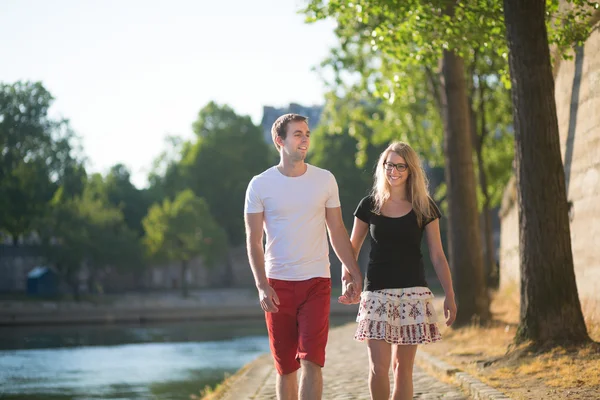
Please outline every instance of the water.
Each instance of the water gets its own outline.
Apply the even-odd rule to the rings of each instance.
[[[215,384],[261,354],[269,351],[264,321],[251,321],[223,322],[195,322],[147,326],[101,326],[37,328],[0,328],[0,399],[80,400],[89,399],[189,399],[189,394],[198,394],[203,387]]]
[[[0,328],[0,399],[11,400],[158,399],[162,400],[189,399],[191,394],[197,394],[207,385],[214,385],[260,355],[269,351],[266,329],[264,320],[238,320],[234,321],[204,321],[146,325],[115,325],[9,328]],[[352,320],[354,316],[333,318],[331,324],[335,326]]]

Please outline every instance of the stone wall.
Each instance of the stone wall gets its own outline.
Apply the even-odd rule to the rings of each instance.
[[[191,261],[186,279],[190,288],[231,287],[254,287],[254,281],[244,246],[231,249],[228,253],[227,258],[210,267],[205,266],[199,258]],[[180,263],[171,263],[173,264],[149,266],[141,275],[129,274],[123,274],[108,271],[99,276],[104,291],[113,292],[120,292],[139,289],[162,290],[179,289],[181,285]],[[0,244],[0,293],[15,292],[26,292],[27,273],[37,266],[46,266],[44,259],[37,254],[38,252],[34,246],[13,247]],[[83,267],[79,275],[80,289],[84,292],[94,289],[87,287],[88,272]]]
[[[43,259],[37,255],[37,251],[20,248],[15,248],[0,244],[0,293],[5,292],[25,292],[27,283],[27,274],[35,267],[43,264]]]
[[[600,282],[600,24],[597,23],[592,34],[583,47],[576,50],[573,61],[561,61],[555,74],[555,95],[560,136],[562,157],[564,165],[568,200],[571,204],[570,212],[572,247],[577,281],[580,298],[600,301],[600,292],[596,289]],[[519,262],[518,213],[516,205],[516,186],[513,178],[505,191],[501,213],[502,225],[500,251],[501,285],[505,287],[519,282]]]

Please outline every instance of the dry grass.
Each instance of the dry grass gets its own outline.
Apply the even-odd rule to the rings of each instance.
[[[590,337],[596,342],[600,342],[600,300],[583,299],[582,302],[582,308],[584,316]]]
[[[191,400],[217,400],[221,398],[232,385],[236,375],[232,376],[226,373],[224,380],[220,383],[213,387],[207,385],[204,389],[203,388],[197,396],[193,394],[189,396]]]
[[[545,352],[538,353],[530,351],[527,345],[515,346],[513,340],[517,327],[519,315],[519,298],[516,288],[508,288],[494,295],[491,308],[495,320],[486,327],[472,326],[460,329],[442,328],[444,341],[423,348],[425,350],[469,373],[491,386],[495,387],[515,399],[600,399],[600,344],[596,343],[581,347],[571,348],[558,347]],[[583,301],[582,305],[589,334],[595,342],[600,340],[600,307],[597,302]]]

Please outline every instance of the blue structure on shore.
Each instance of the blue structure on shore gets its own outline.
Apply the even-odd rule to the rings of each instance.
[[[38,266],[29,272],[27,278],[27,294],[37,296],[54,296],[58,294],[59,282],[59,278],[57,273],[49,267],[44,267]]]

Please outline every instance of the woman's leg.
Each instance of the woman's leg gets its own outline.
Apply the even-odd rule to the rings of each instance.
[[[390,392],[389,372],[391,357],[391,344],[390,344],[383,340],[366,339],[367,343],[369,359],[369,387],[372,400],[388,400]]]
[[[413,397],[413,382],[412,377],[414,361],[417,349],[417,345],[393,345],[393,369],[394,381],[393,400],[411,400]]]

